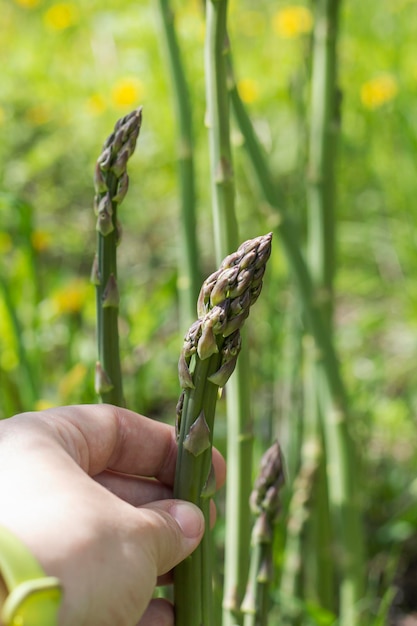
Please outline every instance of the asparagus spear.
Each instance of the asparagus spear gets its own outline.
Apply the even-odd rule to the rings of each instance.
[[[202,286],[198,300],[197,310],[198,318],[186,334],[179,362],[179,379],[183,390],[177,408],[178,456],[174,489],[174,497],[188,500],[200,506],[208,522],[209,497],[213,495],[213,473],[211,469],[211,452],[215,409],[219,388],[224,386],[234,369],[241,346],[240,330],[249,314],[250,307],[257,299],[260,293],[267,260],[270,256],[272,232],[243,243],[236,251],[225,258],[217,271],[208,277]],[[174,570],[174,588],[177,626],[208,626],[212,623],[213,613],[211,603],[211,577],[209,535],[207,531],[201,546]]]
[[[97,251],[92,268],[92,281],[96,286],[97,316],[98,360],[96,367],[95,387],[103,402],[111,403],[119,406],[124,404],[119,349],[118,322],[119,294],[117,282],[117,258],[116,251],[120,238],[120,225],[117,218],[117,209],[127,193],[129,181],[126,168],[128,159],[134,152],[141,125],[143,109],[139,108],[117,121],[113,133],[107,138],[96,164],[94,181],[95,191],[94,207],[97,218]]]
[[[279,492],[285,481],[282,456],[279,444],[276,440],[262,457],[259,474],[256,480],[250,499],[251,509],[256,518],[252,533],[252,546],[249,578],[246,592],[241,609],[244,616],[244,626],[267,626],[269,603],[269,586],[272,576],[272,545],[274,524],[280,508]]]

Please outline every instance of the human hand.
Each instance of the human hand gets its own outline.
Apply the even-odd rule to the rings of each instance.
[[[37,413],[25,413],[0,422],[0,524],[7,527],[23,541],[40,562],[47,575],[58,576],[65,590],[59,621],[60,626],[171,626],[175,623],[172,606],[164,600],[151,600],[155,585],[167,580],[167,573],[197,547],[204,531],[204,521],[201,512],[192,504],[172,499],[177,447],[173,428],[127,410],[107,405],[86,405],[51,409]],[[218,488],[225,481],[225,464],[220,454],[214,449],[213,458]]]

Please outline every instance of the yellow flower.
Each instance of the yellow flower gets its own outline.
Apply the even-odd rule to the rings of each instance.
[[[12,348],[4,347],[1,352],[0,357],[0,365],[3,370],[8,371],[12,371],[17,368],[19,364],[19,360],[16,352]]]
[[[104,97],[100,94],[94,94],[87,99],[86,105],[89,112],[94,115],[98,115],[102,113],[106,108],[106,103]]]
[[[38,104],[40,105],[35,105],[29,108],[26,112],[26,119],[32,124],[36,126],[41,125],[47,122],[50,118],[50,112],[46,106],[42,104]]]
[[[39,0],[14,0],[16,4],[26,8],[33,8],[35,7],[39,4]]]
[[[42,252],[48,248],[51,240],[50,234],[44,231],[38,230],[34,230],[31,235],[31,240],[33,248],[38,252]]]
[[[79,313],[83,308],[87,299],[90,294],[90,285],[84,280],[79,278],[75,278],[59,289],[53,294],[52,299],[57,314],[72,314]]]
[[[0,254],[3,255],[8,253],[12,248],[12,239],[9,233],[2,231],[0,231]]]
[[[42,398],[35,402],[35,406],[34,407],[35,411],[42,411],[50,408],[54,408],[55,404],[48,400],[43,398]]]
[[[363,106],[369,110],[373,110],[379,108],[384,104],[393,100],[396,96],[398,92],[398,85],[396,80],[392,75],[384,74],[368,81],[363,84],[360,91],[360,96]]]
[[[272,23],[274,31],[280,36],[284,38],[294,38],[310,32],[313,27],[313,16],[310,10],[306,7],[293,5],[294,6],[288,6],[279,10],[274,14]]]
[[[251,103],[257,100],[259,96],[258,84],[256,80],[250,79],[242,79],[238,81],[238,90],[240,95],[242,99],[245,103]]]
[[[143,96],[144,90],[143,83],[138,79],[134,77],[126,77],[117,81],[113,87],[111,95],[113,103],[116,107],[120,108],[138,105],[140,100]]]
[[[44,14],[44,22],[46,26],[52,30],[63,30],[73,25],[78,22],[78,10],[75,4],[71,3],[58,3],[51,6]]]
[[[87,369],[85,365],[81,363],[78,363],[68,371],[61,379],[59,386],[60,402],[67,402],[81,386],[86,377],[87,373]]]

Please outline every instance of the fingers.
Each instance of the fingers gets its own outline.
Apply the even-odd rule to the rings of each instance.
[[[166,600],[162,599],[153,599],[150,603],[148,607],[137,626],[174,626],[174,610],[172,604]]]
[[[147,418],[126,409],[104,404],[102,405],[83,405],[71,407],[62,407],[45,411],[40,414],[40,418],[51,428],[54,435],[65,449],[84,470],[91,475],[95,475],[107,469],[128,474],[154,476],[164,483],[171,484],[176,458],[176,442],[173,428],[167,425]]]
[[[166,500],[152,503],[137,509],[138,521],[138,536],[142,549],[146,550],[147,555],[150,561],[155,564],[157,576],[161,576],[167,572],[193,552],[201,540],[204,532],[204,518],[199,508],[190,503],[178,500]]]
[[[94,480],[103,486],[112,493],[121,499],[136,507],[141,506],[153,501],[167,499],[173,497],[172,489],[156,480],[144,477],[138,477],[124,474],[120,474],[107,470],[94,477]]]
[[[152,477],[169,486],[173,486],[177,449],[174,428],[166,424],[155,421],[128,410],[110,405],[81,405],[51,409],[38,414],[24,414],[11,420],[28,419],[41,421],[48,426],[52,435],[87,473],[94,476],[108,469],[127,474]],[[226,470],[224,459],[217,450],[213,450],[213,461],[218,489],[224,482]]]

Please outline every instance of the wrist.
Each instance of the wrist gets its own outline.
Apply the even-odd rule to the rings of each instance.
[[[62,592],[59,580],[54,577],[47,577],[41,566],[23,543],[9,530],[0,526],[0,618],[2,626],[12,626],[17,623],[26,626],[56,626]]]

